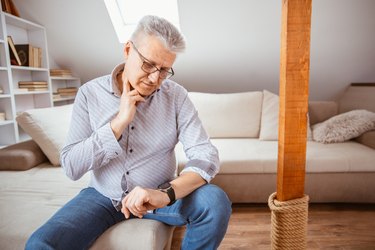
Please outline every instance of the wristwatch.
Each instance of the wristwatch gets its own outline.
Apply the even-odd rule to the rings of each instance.
[[[164,183],[158,186],[158,190],[162,192],[167,193],[168,196],[170,200],[169,204],[166,206],[170,206],[175,203],[176,199],[175,198],[175,194],[174,190],[172,186],[169,182],[165,182],[167,183]]]

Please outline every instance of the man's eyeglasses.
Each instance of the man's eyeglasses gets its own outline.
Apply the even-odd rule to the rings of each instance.
[[[162,79],[167,79],[173,76],[174,75],[174,71],[173,68],[167,69],[162,69],[164,68],[159,69],[155,66],[146,58],[140,53],[132,41],[131,40],[131,45],[132,43],[133,47],[143,61],[141,68],[143,71],[149,74],[151,74],[157,71],[159,71],[159,78]]]

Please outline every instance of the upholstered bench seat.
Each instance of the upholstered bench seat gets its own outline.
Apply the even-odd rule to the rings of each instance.
[[[163,250],[170,249],[174,228],[163,223],[157,221],[146,219],[132,219],[118,224],[117,224],[108,229],[103,235],[98,238],[90,250],[115,250],[119,249],[126,250],[140,249],[145,250]]]

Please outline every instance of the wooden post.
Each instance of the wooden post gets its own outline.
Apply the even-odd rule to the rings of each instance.
[[[307,122],[308,100],[309,67],[310,55],[310,36],[311,18],[312,0],[282,0],[282,23],[281,46],[280,83],[280,93],[278,159],[277,190],[277,200],[284,201],[303,197],[304,193],[306,153]]]

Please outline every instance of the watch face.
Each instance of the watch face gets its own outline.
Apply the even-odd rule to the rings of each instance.
[[[166,189],[170,187],[172,185],[168,182],[164,183],[158,186],[160,187],[157,188],[162,189]]]

